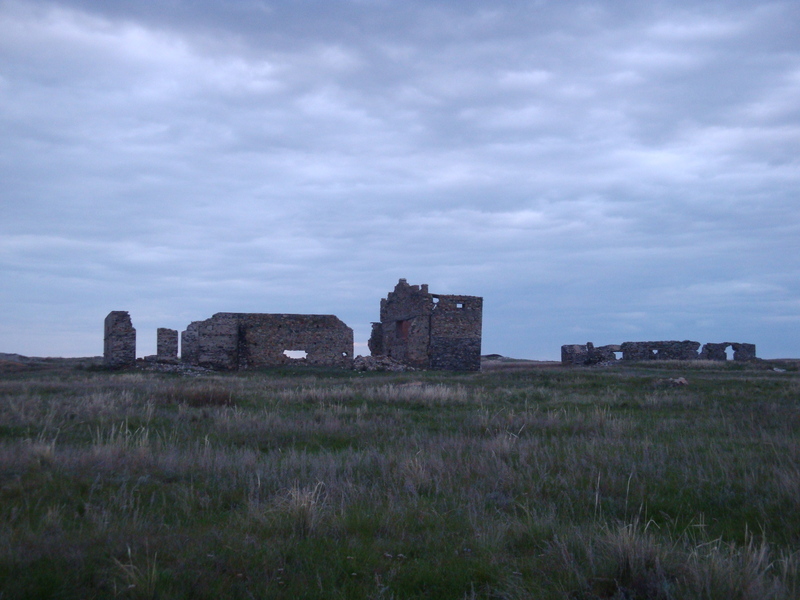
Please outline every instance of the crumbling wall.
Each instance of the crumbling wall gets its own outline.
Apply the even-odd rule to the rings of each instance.
[[[620,345],[609,345],[596,348],[590,343],[583,345],[562,345],[561,350],[561,363],[566,364],[575,364],[588,365],[600,362],[609,362],[616,359],[615,352],[622,352],[622,360],[631,361],[656,360],[727,360],[726,348],[731,347],[734,351],[733,359],[739,361],[756,360],[756,345],[746,343],[708,343],[703,346],[702,351],[698,353],[700,342],[686,340],[684,341],[666,341],[626,342]]]
[[[368,347],[372,356],[381,356],[386,354],[383,343],[383,330],[382,323],[378,322],[372,322],[371,334],[368,343]]]
[[[175,360],[178,356],[178,332],[179,331],[167,328],[157,328],[157,358],[161,360]]]
[[[475,296],[430,294],[427,285],[409,285],[405,279],[400,279],[394,290],[380,301],[380,323],[373,323],[372,334],[368,345],[373,356],[384,355],[409,366],[422,369],[461,370],[479,370],[482,333],[482,311],[483,299]]]
[[[623,360],[696,360],[698,357],[699,342],[687,340],[683,341],[630,342],[625,342],[620,346]]]
[[[334,315],[310,315],[243,313],[217,313],[208,320],[192,322],[182,334],[182,361],[211,368],[230,370],[277,366],[301,362],[310,365],[348,367],[352,364],[353,331]],[[290,358],[285,351],[301,351],[306,353],[304,359]]]
[[[561,360],[563,364],[588,365],[597,364],[603,362],[612,362],[617,360],[616,353],[621,351],[620,345],[608,345],[599,347],[595,347],[590,341],[585,345],[563,345],[561,348]]]
[[[123,367],[136,365],[136,331],[133,327],[128,311],[111,311],[104,320],[104,364],[111,367]]]
[[[460,295],[432,295],[434,305],[430,320],[430,368],[438,370],[457,370],[476,371],[480,369],[480,362],[482,335],[482,311],[483,299],[479,297]]]
[[[180,358],[182,362],[195,365],[199,365],[199,347],[200,343],[198,330],[200,321],[190,323],[185,330],[180,333]]]
[[[748,343],[730,343],[734,351],[733,360],[736,361],[748,361],[757,359],[756,352],[756,345]]]
[[[395,360],[413,367],[424,369],[430,366],[429,350],[430,346],[430,317],[433,310],[433,297],[429,294],[427,285],[408,285],[405,279],[401,279],[393,291],[380,303],[381,341],[377,345],[374,341],[372,346],[381,345],[386,355]]]
[[[724,343],[708,343],[704,345],[700,354],[700,358],[710,360],[727,361],[727,348],[730,347],[734,350],[733,357],[733,361],[746,361],[756,359],[756,348],[755,344],[743,343],[722,342]]]
[[[182,350],[181,360],[186,363],[210,368],[228,370],[235,370],[239,368],[239,324],[238,315],[234,313],[217,313],[210,318],[202,321],[196,321],[189,324],[181,336]]]

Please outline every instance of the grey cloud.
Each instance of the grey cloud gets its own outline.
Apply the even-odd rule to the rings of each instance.
[[[622,3],[476,2],[3,2],[0,6],[0,176],[4,180],[0,272],[14,280],[14,290],[2,295],[4,312],[26,326],[0,323],[1,342],[14,352],[36,326],[29,300],[36,296],[49,311],[83,324],[116,308],[130,309],[145,329],[170,318],[199,319],[216,310],[335,312],[365,336],[379,299],[399,276],[444,291],[487,296],[487,351],[551,358],[571,334],[613,336],[612,327],[652,337],[723,337],[746,321],[753,341],[765,340],[767,352],[797,354],[796,335],[770,323],[794,323],[797,222],[800,44],[794,35],[800,12],[794,3]],[[520,322],[536,334],[519,337]]]

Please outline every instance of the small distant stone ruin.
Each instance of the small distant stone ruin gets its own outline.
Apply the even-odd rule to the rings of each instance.
[[[106,317],[104,323],[104,365],[115,368],[133,366],[136,361],[136,331],[133,327],[129,313],[125,311],[112,311]]]
[[[476,371],[480,369],[483,298],[474,296],[430,294],[427,284],[410,286],[405,279],[400,279],[394,290],[380,303],[380,321],[372,324],[372,331],[368,346],[373,357],[383,356],[417,369]]]
[[[725,342],[723,343],[708,343],[704,345],[699,357],[700,359],[709,360],[717,360],[722,361],[727,360],[727,356],[726,349],[730,346],[733,350],[733,361],[747,361],[756,359],[756,345],[747,343],[735,343]]]
[[[708,360],[727,361],[727,347],[733,348],[733,361],[747,361],[757,359],[755,344],[726,342],[705,344],[699,352],[701,343],[687,340],[683,341],[627,342],[620,345],[610,345],[595,347],[591,342],[584,345],[565,345],[561,347],[561,360],[562,364],[588,365],[611,362],[618,360],[629,361],[660,360]]]

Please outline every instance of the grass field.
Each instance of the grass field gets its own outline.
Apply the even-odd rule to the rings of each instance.
[[[0,598],[348,598],[793,599],[800,598],[800,374],[795,367],[776,373],[767,364],[661,363],[582,369],[512,363],[474,374],[418,373],[387,374],[301,369],[186,377],[158,373],[65,369],[0,375]],[[689,385],[670,386],[663,380],[684,376]]]

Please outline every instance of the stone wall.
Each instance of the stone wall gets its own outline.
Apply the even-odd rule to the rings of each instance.
[[[704,345],[699,355],[701,359],[723,361],[727,360],[727,355],[726,351],[729,346],[734,350],[733,361],[744,361],[751,360],[756,358],[756,348],[755,344],[723,342],[724,343],[708,343]]]
[[[182,360],[188,363],[211,368],[230,370],[277,366],[291,364],[304,364],[324,366],[350,367],[352,363],[353,343],[353,331],[334,315],[261,314],[257,313],[217,313],[208,320],[192,322],[182,334]],[[290,358],[285,351],[301,351],[306,353],[305,358]]]
[[[621,344],[622,356],[623,360],[696,360],[698,357],[699,342],[685,341],[628,342]]]
[[[474,296],[430,294],[427,285],[409,285],[405,279],[400,279],[394,290],[381,300],[380,311],[380,322],[374,324],[368,346],[373,356],[384,355],[409,366],[422,369],[458,370],[479,370],[482,332],[482,312],[483,298]]]
[[[136,331],[133,327],[129,313],[125,311],[112,311],[106,317],[104,323],[104,364],[111,367],[124,367],[136,365]]]
[[[682,341],[627,342],[620,345],[609,345],[596,348],[590,343],[583,345],[565,345],[561,347],[561,360],[563,364],[596,364],[600,362],[610,362],[616,360],[616,352],[622,352],[622,360],[638,361],[647,360],[727,360],[726,349],[731,346],[734,351],[733,360],[738,361],[756,360],[756,345],[746,343],[708,343],[703,346],[702,351],[698,353],[700,342],[686,340]]]
[[[178,355],[178,331],[176,330],[165,328],[157,328],[157,358],[163,360],[170,360],[177,359]]]
[[[599,347],[595,347],[590,341],[585,345],[565,345],[561,347],[561,360],[563,364],[588,365],[597,364],[603,362],[612,362],[617,360],[616,353],[621,352],[621,345],[608,345]]]

